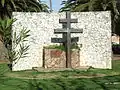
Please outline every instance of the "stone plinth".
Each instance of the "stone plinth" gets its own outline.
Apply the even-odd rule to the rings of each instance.
[[[80,50],[77,49],[73,49],[71,53],[71,60],[72,68],[80,68]]]
[[[44,55],[43,53],[44,57],[44,61],[42,62],[44,62],[43,66],[46,68],[66,68],[66,55],[65,51],[64,51],[57,49],[44,49]],[[71,60],[72,68],[79,68],[80,66],[79,51],[80,50],[74,49],[71,53]]]

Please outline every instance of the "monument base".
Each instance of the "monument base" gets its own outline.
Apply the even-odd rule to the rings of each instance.
[[[62,50],[56,49],[44,49],[44,53],[43,56],[44,54],[43,58],[44,56],[43,67],[46,68],[66,68],[66,52]],[[72,68],[79,68],[80,66],[80,57],[79,54],[80,56],[79,51],[78,49],[73,49],[71,52],[71,64]]]

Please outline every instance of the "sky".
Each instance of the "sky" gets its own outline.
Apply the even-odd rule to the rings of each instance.
[[[59,11],[59,9],[63,6],[61,4],[63,0],[52,0],[52,6],[53,12],[55,12]],[[40,0],[44,2],[49,6],[49,0]]]

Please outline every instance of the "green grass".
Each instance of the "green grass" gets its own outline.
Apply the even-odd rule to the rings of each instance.
[[[42,88],[42,90],[120,90],[120,76],[105,76],[107,77],[91,78],[70,78],[72,79],[67,78],[63,78],[47,79],[39,79],[41,80],[37,79],[38,80],[34,79],[28,80],[28,79],[26,80],[14,78],[5,78],[2,80],[0,80],[0,90],[40,90],[37,88]]]
[[[112,64],[113,68],[113,71],[120,72],[120,60],[116,60],[112,61],[113,66]]]
[[[64,51],[65,51],[65,47],[62,45],[50,45],[43,48],[50,49],[58,49]]]
[[[69,70],[61,71],[43,72],[32,71],[27,71],[11,72],[7,66],[6,64],[0,64],[0,70],[1,74],[4,70],[5,71],[0,77],[0,90],[120,90],[120,60],[116,60],[112,62],[113,64],[113,69],[109,70],[108,68],[107,70],[101,69],[97,69],[91,68],[87,70]]]
[[[111,63],[113,63],[113,69],[96,69],[92,68],[85,70],[81,70],[75,69],[71,70],[59,71],[45,72],[38,72],[33,70],[29,71],[23,71],[11,72],[13,73],[9,72],[5,74],[9,75],[10,73],[10,77],[12,74],[12,76],[17,75],[15,76],[21,77],[32,78],[34,76],[39,77],[43,79],[44,78],[49,78],[53,76],[53,78],[56,77],[75,77],[80,76],[78,77],[83,76],[89,76],[87,77],[91,76],[89,77],[94,76],[104,76],[115,75],[119,75],[120,73],[120,60],[115,60]]]

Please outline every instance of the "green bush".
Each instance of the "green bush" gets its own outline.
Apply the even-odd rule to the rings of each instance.
[[[50,45],[43,48],[52,49],[58,49],[64,51],[66,51],[66,49],[64,45]],[[74,44],[71,46],[71,49],[80,49],[80,47],[78,45]]]

